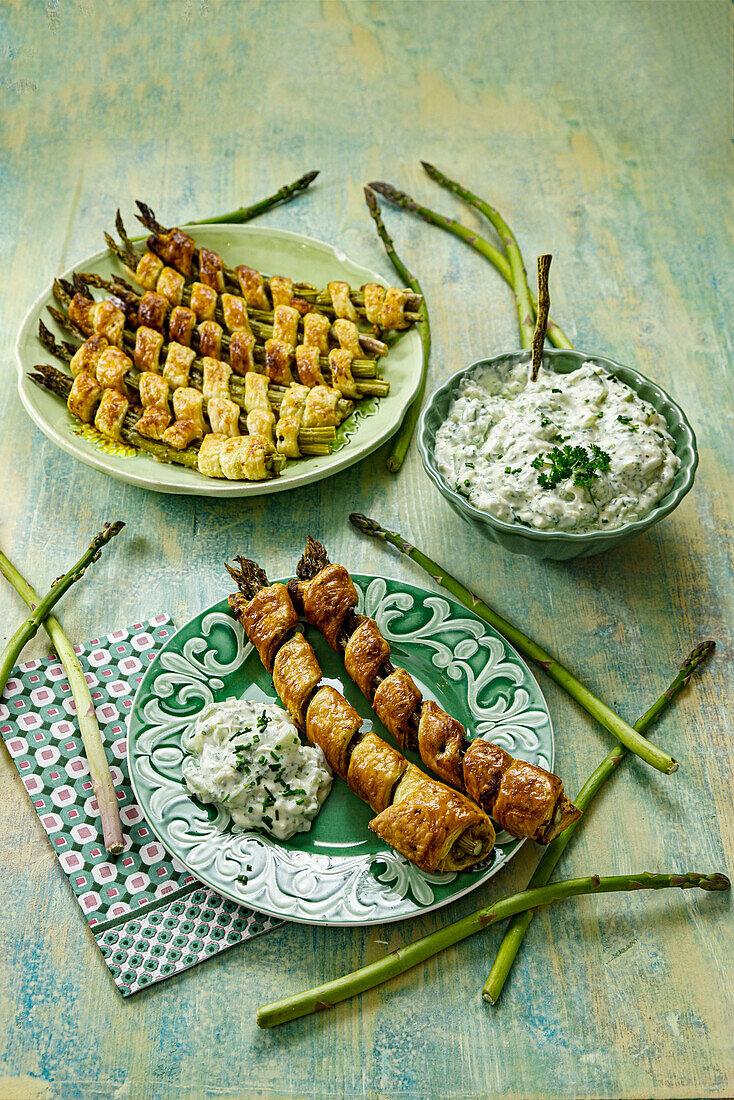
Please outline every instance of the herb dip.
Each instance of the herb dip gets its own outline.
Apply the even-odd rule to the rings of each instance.
[[[589,360],[569,374],[555,373],[543,366],[535,383],[530,380],[530,361],[508,369],[486,365],[462,379],[446,420],[436,434],[435,459],[446,482],[478,508],[502,520],[538,529],[581,532],[614,528],[647,515],[669,491],[680,465],[665,420],[629,387]]]
[[[297,730],[286,711],[275,705],[231,698],[224,702],[211,704],[204,709],[184,737],[183,745],[191,755],[184,760],[183,773],[188,789],[199,801],[220,806],[230,814],[234,823],[244,829],[264,832],[285,841],[297,833],[308,831],[331,788],[332,775],[320,748],[302,745]]]

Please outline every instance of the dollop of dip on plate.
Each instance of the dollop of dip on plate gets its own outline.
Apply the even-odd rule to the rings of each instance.
[[[183,762],[183,774],[188,789],[199,801],[221,807],[229,813],[236,827],[268,833],[282,841],[309,829],[331,788],[332,775],[320,747],[302,745],[296,728],[286,711],[276,705],[232,698],[224,702],[212,703],[203,710],[184,736],[183,746],[191,754]]]
[[[589,360],[570,373],[556,373],[543,366],[535,383],[530,380],[530,361],[510,369],[486,364],[462,379],[446,420],[436,433],[435,456],[439,469],[450,486],[467,498],[475,507],[499,519],[540,530],[578,532],[610,530],[647,515],[670,490],[680,464],[664,418],[628,386]]]

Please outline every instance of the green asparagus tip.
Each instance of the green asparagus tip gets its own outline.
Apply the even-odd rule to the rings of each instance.
[[[716,643],[714,640],[709,639],[701,643],[694,648],[685,660],[681,666],[681,671],[685,672],[688,668],[692,671],[707,657],[716,649]]]
[[[360,513],[350,513],[349,520],[357,529],[366,534],[384,538],[384,529],[375,521]]]
[[[373,190],[381,194],[389,200],[409,210],[418,211],[418,205],[410,196],[391,185],[383,181],[372,181],[369,185]]]
[[[710,891],[728,891],[731,887],[730,879],[722,873],[716,873],[706,876],[701,876],[702,881],[696,884],[701,888]]]

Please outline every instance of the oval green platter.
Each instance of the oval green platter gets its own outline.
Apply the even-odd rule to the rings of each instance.
[[[407,332],[394,342],[387,357],[379,361],[378,372],[391,384],[387,398],[366,398],[337,431],[337,440],[331,454],[289,462],[280,477],[260,482],[243,482],[212,479],[188,468],[158,462],[149,455],[131,452],[131,448],[96,442],[69,413],[62,400],[33,383],[27,375],[39,362],[61,366],[38,340],[38,322],[42,319],[60,341],[68,338],[46,311],[48,306],[56,304],[50,287],[34,302],[23,321],[16,344],[19,395],[26,411],[43,433],[67,453],[94,468],[120,480],[152,491],[218,497],[254,497],[301,487],[337,473],[369,455],[397,430],[419,387],[422,365],[421,341],[415,329]],[[267,273],[281,274],[322,287],[332,280],[344,280],[356,287],[370,281],[388,285],[383,277],[349,259],[340,250],[322,241],[291,232],[254,226],[213,225],[188,227],[198,244],[216,250],[228,264],[245,263]],[[110,276],[111,272],[125,275],[123,269],[107,249],[80,261],[62,276],[70,280],[75,270]]]
[[[188,793],[182,778],[182,734],[207,703],[235,696],[279,703],[269,675],[223,600],[189,620],[161,649],[140,683],[129,717],[128,744],[129,770],[136,796],[151,828],[170,853],[202,881],[229,899],[276,917],[313,925],[355,926],[396,921],[431,911],[459,898],[488,880],[515,854],[523,842],[500,832],[491,857],[473,872],[458,874],[425,874],[388,847],[367,828],[373,812],[338,779],[310,831],[285,842],[233,828],[226,812],[197,802]],[[375,618],[391,646],[395,663],[409,669],[426,698],[434,699],[464,724],[470,737],[482,736],[517,756],[551,770],[555,759],[551,718],[536,679],[516,651],[482,620],[454,601],[401,581],[364,575],[353,575],[360,598],[358,610]],[[316,631],[304,629],[318,656],[326,680],[343,692],[365,720],[363,729],[371,729],[391,740],[360,692],[346,677],[342,661]]]

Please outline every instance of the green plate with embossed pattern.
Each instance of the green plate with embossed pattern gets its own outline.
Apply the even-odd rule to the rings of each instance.
[[[310,831],[285,842],[233,828],[226,813],[191,799],[182,778],[183,734],[205,704],[234,696],[278,703],[271,679],[223,600],[190,620],[159,652],[140,684],[129,718],[128,757],[133,789],[151,827],[166,848],[200,880],[232,900],[271,915],[303,923],[335,926],[362,925],[400,920],[436,909],[482,885],[513,856],[523,842],[499,832],[491,858],[474,871],[457,874],[425,874],[385,845],[367,828],[373,812],[338,779]],[[469,736],[491,740],[515,755],[551,770],[555,759],[552,723],[539,686],[519,654],[485,622],[454,601],[401,581],[362,575],[353,576],[360,598],[358,610],[373,617],[390,643],[395,663],[409,669],[426,698],[433,699],[464,724]],[[316,631],[305,627],[327,681],[343,692],[365,720],[363,728],[391,740],[360,692],[345,675],[343,662]]]
[[[95,439],[69,413],[63,401],[34,384],[26,375],[39,362],[60,366],[41,345],[37,333],[40,319],[61,339],[67,338],[47,313],[47,306],[56,304],[50,287],[36,300],[23,321],[16,345],[20,399],[34,423],[66,453],[113,477],[152,491],[222,497],[253,497],[306,485],[341,471],[370,454],[397,430],[419,386],[423,356],[419,334],[414,330],[401,335],[377,368],[391,386],[387,398],[367,398],[338,430],[336,444],[331,454],[289,462],[280,477],[261,482],[237,482],[209,478],[194,470],[159,462],[126,446]],[[281,274],[322,287],[332,280],[344,280],[356,287],[373,280],[387,286],[386,279],[350,260],[333,246],[309,237],[285,231],[248,226],[218,225],[189,227],[198,244],[215,249],[229,265],[244,263],[268,273]],[[80,261],[63,276],[71,279],[74,269],[109,276],[111,271],[123,271],[108,249]]]

